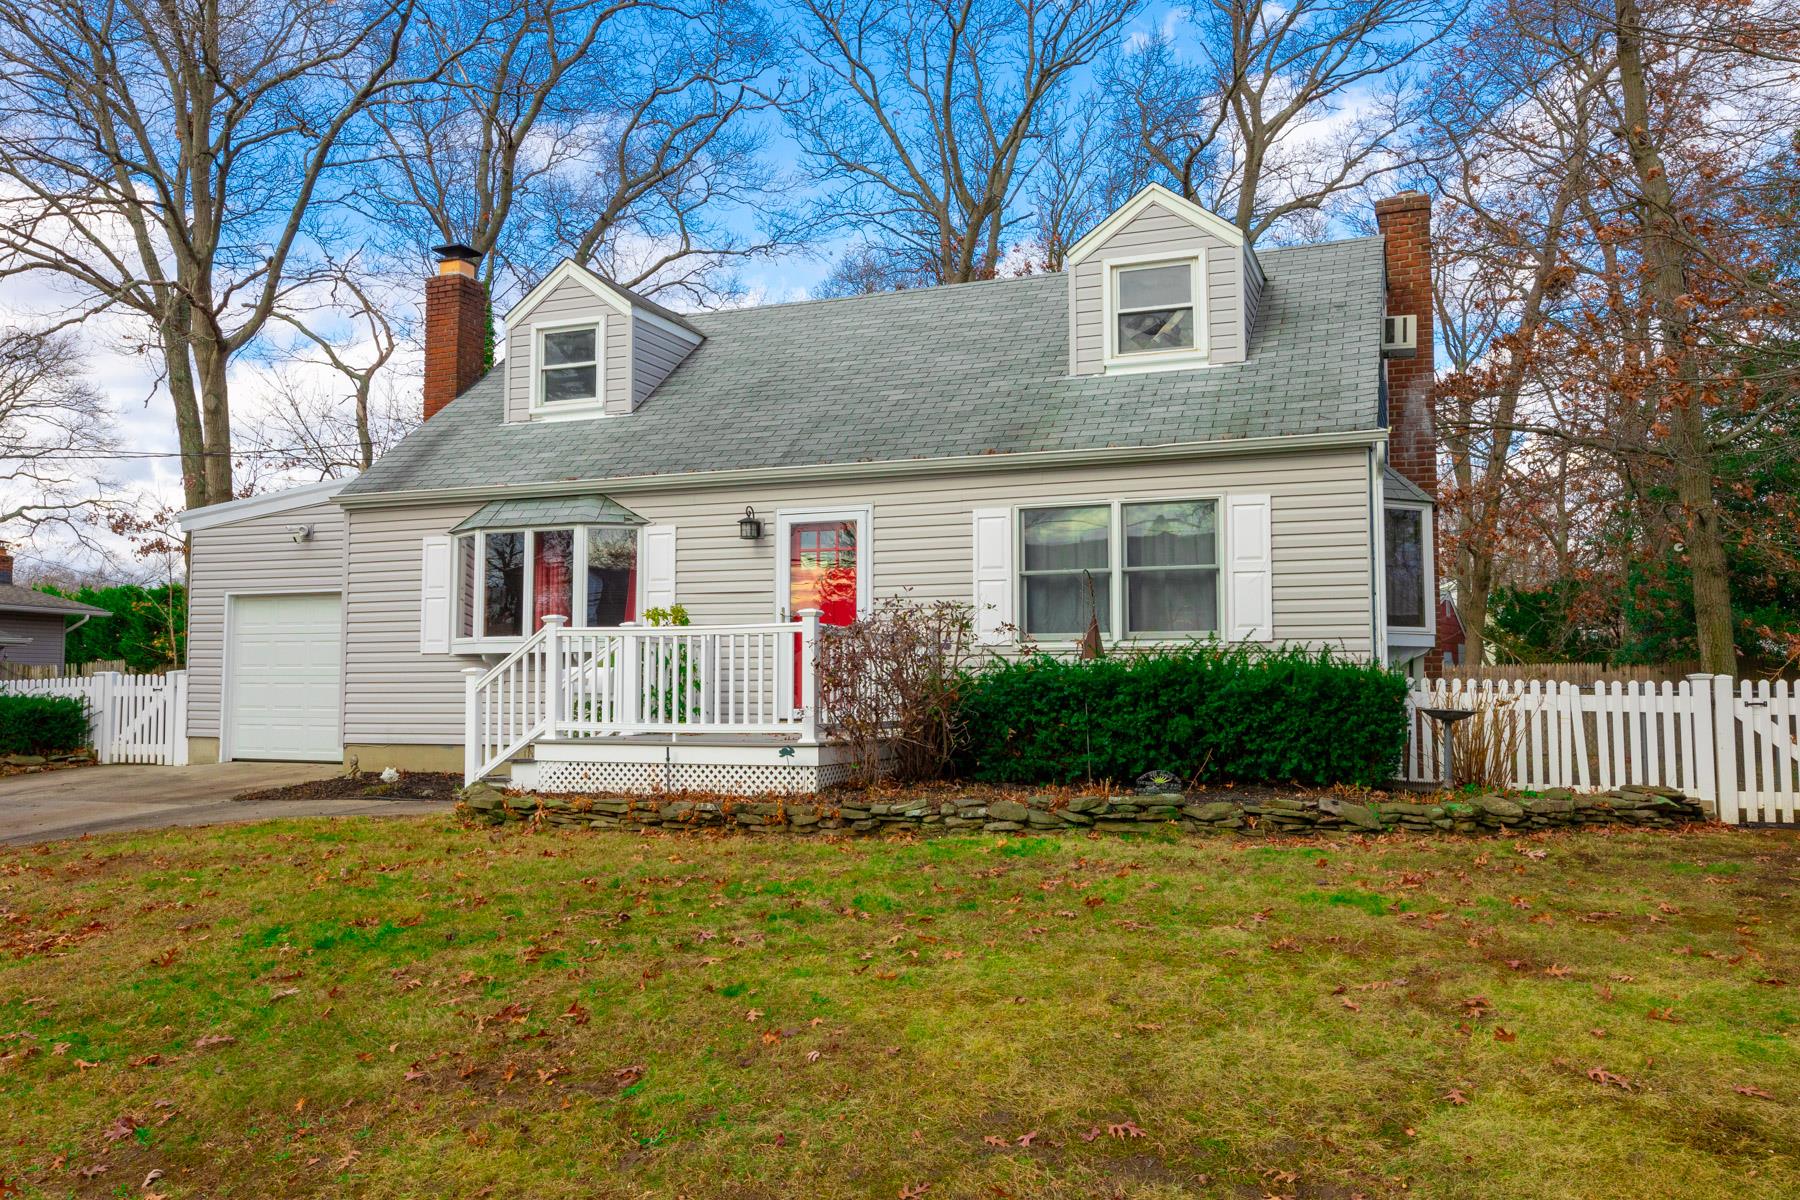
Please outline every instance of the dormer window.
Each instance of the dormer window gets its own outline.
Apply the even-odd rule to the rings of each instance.
[[[1188,365],[1204,361],[1201,259],[1195,255],[1171,259],[1111,261],[1107,264],[1108,365],[1114,369],[1146,368]]]
[[[1181,263],[1120,268],[1116,270],[1118,351],[1121,355],[1194,349],[1194,277],[1192,261]]]
[[[600,370],[599,366],[600,328],[598,323],[591,322],[578,325],[537,328],[538,345],[535,407],[545,411],[594,406],[600,402]]]

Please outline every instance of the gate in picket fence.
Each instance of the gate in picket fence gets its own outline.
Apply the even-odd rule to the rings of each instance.
[[[1428,707],[1473,709],[1482,714],[1473,720],[1503,723],[1511,735],[1510,785],[1524,789],[1609,790],[1630,784],[1673,788],[1715,804],[1721,821],[1795,824],[1800,803],[1800,696],[1793,681],[1733,681],[1730,676],[1698,674],[1679,681],[1604,682],[1588,686],[1552,681],[1490,680],[1439,680],[1415,687],[1409,698],[1409,739],[1400,777],[1413,783],[1444,782],[1445,739],[1436,725],[1418,710]]]
[[[187,672],[172,671],[162,675],[134,675],[107,671],[93,676],[0,680],[0,693],[76,697],[85,703],[89,719],[89,739],[99,762],[184,765],[188,762],[186,724]]]

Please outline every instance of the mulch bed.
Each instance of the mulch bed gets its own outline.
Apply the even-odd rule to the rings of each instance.
[[[366,771],[345,774],[281,787],[248,791],[233,797],[240,801],[355,799],[454,801],[462,784],[462,776],[453,773],[401,772],[398,779],[391,783],[383,782],[379,773]]]

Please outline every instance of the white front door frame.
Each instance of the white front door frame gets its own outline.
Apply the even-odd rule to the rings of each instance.
[[[857,545],[857,616],[867,616],[872,600],[872,536],[873,528],[872,505],[819,508],[778,509],[775,518],[774,612],[776,620],[792,620],[795,615],[787,611],[791,582],[791,532],[793,524],[825,521],[847,521],[855,524]]]

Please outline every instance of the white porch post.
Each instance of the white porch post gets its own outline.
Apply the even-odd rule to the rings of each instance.
[[[485,673],[482,668],[470,667],[462,671],[465,682],[465,713],[464,728],[465,750],[465,786],[471,785],[476,781],[482,765],[481,724],[479,716],[479,697],[478,682]]]
[[[561,720],[562,688],[562,656],[561,631],[568,618],[561,614],[548,614],[543,618],[545,639],[544,644],[544,704],[543,723],[547,737],[555,738]]]
[[[619,687],[615,718],[623,733],[635,732],[641,719],[642,703],[640,680],[640,659],[642,639],[635,635],[636,623],[628,621],[620,624],[619,659],[616,675]]]
[[[801,713],[801,743],[814,744],[818,743],[820,729],[817,674],[821,613],[816,607],[799,610],[800,625]]]

